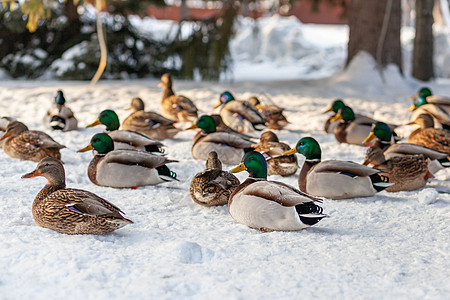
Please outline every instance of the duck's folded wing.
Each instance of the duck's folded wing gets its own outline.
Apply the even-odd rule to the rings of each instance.
[[[252,105],[249,103],[245,101],[232,101],[226,104],[226,109],[233,113],[235,113],[241,116],[247,120],[252,123],[261,124],[265,123],[267,121],[263,115]]]
[[[310,202],[317,201],[321,201],[321,199],[310,196],[299,191],[285,184],[280,182],[270,181],[260,181],[247,186],[242,192],[246,195],[251,195],[269,200],[274,201],[284,206],[293,206]]]
[[[23,139],[27,142],[31,144],[35,145],[41,148],[55,148],[60,149],[65,148],[65,146],[60,144],[54,140],[50,136],[43,132],[37,131],[28,131],[22,135]]]
[[[137,132],[126,130],[117,130],[109,133],[108,134],[114,141],[119,142],[126,143],[132,145],[136,147],[140,147],[148,145],[158,145],[162,146],[164,144],[159,141],[150,138],[144,135]]]
[[[149,126],[149,123],[150,124],[173,125],[175,122],[162,116],[157,113],[154,112],[138,111],[133,114],[133,118],[131,118],[130,123],[131,125],[138,126]]]
[[[433,96],[428,96],[426,99],[427,103],[432,104],[446,105],[450,105],[450,98],[448,97],[441,96],[437,96],[431,95]]]
[[[328,172],[347,173],[358,176],[365,177],[379,172],[379,170],[359,164],[354,162],[349,161],[331,160],[327,160],[329,161],[324,161],[314,166],[314,172]]]
[[[447,157],[447,154],[433,150],[428,148],[413,144],[404,143],[395,144],[390,146],[384,153],[386,160],[396,156],[407,155],[414,155],[423,154],[424,156],[433,160]]]
[[[112,151],[105,155],[104,160],[105,163],[116,163],[126,165],[138,165],[144,167],[151,168],[155,168],[170,162],[175,162],[174,160],[170,160],[165,157],[157,155],[152,154],[148,152],[141,151],[135,150],[119,150],[121,149]]]
[[[242,149],[247,148],[252,146],[253,142],[243,137],[238,134],[234,134],[225,132],[217,132],[209,134],[201,140],[203,141],[201,142],[209,142],[219,144],[223,144]]]
[[[187,111],[191,113],[195,113],[198,111],[196,106],[195,105],[190,99],[186,97],[181,95],[176,95],[178,96],[174,97],[174,104],[178,106],[183,110]]]

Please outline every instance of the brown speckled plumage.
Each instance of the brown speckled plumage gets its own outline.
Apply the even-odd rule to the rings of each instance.
[[[450,132],[447,130],[434,128],[434,122],[433,117],[429,114],[420,114],[412,123],[420,125],[420,127],[411,133],[408,138],[408,143],[416,144],[424,147],[448,154],[450,154]]]
[[[192,122],[196,120],[198,116],[197,114],[198,110],[194,103],[188,98],[184,96],[175,94],[172,88],[172,79],[170,75],[166,73],[162,75],[160,84],[164,89],[161,104],[162,114],[167,118],[176,122]]]
[[[145,109],[144,102],[139,98],[133,98],[131,103],[131,107],[134,111],[123,121],[122,126],[122,130],[128,130],[138,132],[152,138],[160,140],[168,138],[172,138],[181,130],[174,127],[175,121],[166,118],[154,112],[147,112],[143,110]]]
[[[297,158],[295,154],[287,155],[282,155],[291,148],[290,146],[284,143],[279,142],[278,137],[271,131],[267,131],[262,133],[260,139],[260,143],[252,146],[256,147],[255,151],[261,152],[266,158],[268,175],[274,175],[289,176],[295,174],[298,168],[298,163]]]
[[[48,181],[44,188],[36,196],[32,206],[33,217],[39,226],[51,229],[66,234],[103,234],[111,232],[133,222],[123,217],[123,212],[117,207],[106,200],[88,191],[77,189],[65,188],[65,174],[63,166],[61,162],[54,158],[47,157],[41,160],[34,171],[23,176],[22,178],[28,178],[38,176],[44,176]]]
[[[209,153],[208,159],[206,162],[206,169],[196,174],[191,182],[190,189],[190,194],[195,203],[205,206],[223,205],[227,204],[229,197],[234,190],[240,183],[238,179],[232,174],[222,170],[222,165],[215,151]]]
[[[271,104],[262,105],[257,97],[254,96],[249,98],[248,102],[255,106],[258,111],[263,114],[267,121],[266,125],[267,124],[270,129],[274,129],[278,130],[283,128],[289,123],[286,118],[283,114],[284,109],[278,106]]]
[[[43,157],[53,157],[58,159],[62,158],[59,150],[66,147],[53,140],[50,136],[43,132],[39,131],[29,131],[26,125],[17,121],[13,121],[8,124],[5,135],[1,138],[5,140],[3,146],[5,153],[11,157],[39,162]]]
[[[427,159],[422,155],[412,155],[396,156],[386,160],[383,153],[383,150],[373,146],[368,149],[366,156],[366,160],[372,164],[374,168],[381,170],[383,175],[389,178],[389,182],[395,184],[385,189],[389,192],[406,191],[415,190],[424,186],[429,178],[428,165]]]

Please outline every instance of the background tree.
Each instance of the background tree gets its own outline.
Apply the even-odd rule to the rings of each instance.
[[[433,24],[433,8],[435,1],[433,0],[416,0],[415,8],[416,14],[416,34],[414,40],[414,42],[412,72],[412,76],[423,81],[427,81],[434,77],[433,55],[434,51],[434,43],[432,26]]]

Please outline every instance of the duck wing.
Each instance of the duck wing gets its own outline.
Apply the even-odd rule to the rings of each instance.
[[[398,143],[390,146],[384,153],[384,155],[387,160],[393,157],[405,155],[416,155],[421,154],[428,158],[432,159],[430,160],[441,159],[447,157],[446,153],[439,152],[422,146],[413,144],[405,143]]]
[[[177,162],[174,160],[170,160],[165,157],[157,155],[147,152],[136,150],[122,150],[114,150],[106,154],[103,161],[106,163],[116,163],[126,165],[137,165],[148,168],[156,168],[171,162]]]
[[[366,177],[374,174],[380,172],[379,170],[359,164],[354,162],[349,161],[331,160],[321,162],[313,167],[314,172],[328,172],[345,173],[349,173],[357,176]]]
[[[154,145],[163,146],[163,143],[157,141],[137,132],[128,130],[116,130],[114,131],[108,133],[108,134],[115,142],[126,143],[131,145],[135,147],[141,147],[149,145]]]
[[[265,118],[253,105],[246,101],[242,101],[234,100],[236,101],[231,101],[226,104],[223,108],[233,113],[237,114],[241,116],[245,119],[254,124],[263,124],[267,121]]]
[[[60,149],[65,148],[65,146],[60,144],[54,140],[50,136],[43,132],[39,131],[28,131],[24,132],[20,135],[23,141],[41,148],[53,148]]]
[[[206,135],[202,140],[202,142],[209,142],[219,144],[225,144],[239,149],[248,148],[252,146],[253,142],[245,138],[238,134],[234,134],[225,132],[216,132]]]

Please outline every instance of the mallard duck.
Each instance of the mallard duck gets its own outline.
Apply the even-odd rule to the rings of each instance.
[[[193,122],[197,119],[198,115],[198,110],[194,103],[188,98],[184,96],[175,94],[172,88],[172,79],[170,75],[166,73],[161,76],[161,83],[157,86],[163,87],[164,90],[161,102],[162,115],[167,118],[176,122]]]
[[[235,189],[229,199],[228,204],[229,212],[234,220],[251,228],[270,231],[275,230],[300,230],[311,226],[317,223],[326,216],[322,212],[322,208],[315,202],[321,202],[321,200],[308,195],[288,185],[281,182],[267,180],[267,167],[265,158],[260,152],[252,151],[245,154],[240,164],[231,170],[231,172],[240,172],[245,170],[249,173],[249,177]]]
[[[78,122],[73,113],[71,109],[65,105],[66,100],[62,91],[58,90],[52,106],[47,110],[46,114],[43,119],[43,122],[45,126],[50,128],[54,130],[60,130],[65,131],[76,130],[78,127]]]
[[[409,109],[412,112],[410,120],[413,121],[421,114],[427,113],[432,115],[434,119],[436,125],[440,124],[443,128],[449,130],[450,128],[450,98],[446,97],[438,96],[434,96],[429,88],[425,87],[422,87],[417,94],[412,97],[413,103]]]
[[[331,120],[331,122],[342,120],[334,128],[334,133],[336,140],[340,143],[346,143],[351,144],[362,145],[364,140],[369,134],[371,130],[372,126],[372,122],[370,121],[365,122],[361,121],[359,122],[355,122],[355,116],[354,112],[349,106],[344,106],[339,109],[337,113]]]
[[[123,216],[123,212],[117,207],[104,199],[91,192],[79,189],[66,188],[64,167],[58,159],[47,157],[40,160],[35,170],[22,176],[22,178],[30,178],[38,176],[44,176],[48,181],[44,188],[38,193],[34,200],[32,207],[33,217],[37,225],[67,234],[105,234],[125,226],[134,222]]]
[[[9,123],[15,119],[8,117],[5,116],[0,118],[0,147],[1,149],[4,141],[2,140],[1,139],[4,134]]]
[[[313,137],[304,137],[299,140],[294,148],[284,153],[291,154],[298,153],[303,155],[306,159],[301,170],[298,181],[299,189],[303,192],[313,195],[334,199],[345,199],[359,197],[369,197],[391,185],[379,171],[375,169],[349,161],[331,160],[321,162],[321,149],[319,144]]]
[[[261,152],[266,159],[268,171],[268,175],[274,175],[289,176],[295,174],[298,168],[298,163],[297,159],[295,155],[284,155],[284,153],[290,149],[289,145],[280,142],[276,134],[271,131],[266,131],[261,134],[259,144],[252,145],[255,147],[255,151]]]
[[[251,104],[247,101],[235,100],[234,96],[228,91],[224,91],[220,96],[219,102],[214,108],[224,105],[223,106],[220,111],[220,115],[226,125],[239,132],[252,132],[256,130],[261,130],[264,128],[267,121],[263,115]]]
[[[322,113],[326,113],[332,111],[334,114],[329,117],[325,122],[324,127],[325,132],[330,133],[334,133],[334,130],[336,126],[341,122],[335,118],[338,112],[342,107],[346,106],[348,105],[345,105],[342,99],[337,99],[335,100],[334,100],[331,106]],[[355,117],[353,122],[360,124],[372,124],[378,121],[374,119],[364,115],[356,113],[353,113]],[[389,124],[388,124],[393,131],[399,125]],[[336,119],[333,121],[331,120]]]
[[[114,143],[110,136],[104,133],[98,133],[92,137],[89,145],[77,151],[80,152],[85,152],[89,150],[95,150],[96,152],[88,167],[88,177],[96,185],[122,188],[129,187],[134,188],[138,186],[149,185],[154,185],[165,182],[177,180],[175,172],[170,171],[166,164],[175,161],[170,160],[165,157],[142,151],[130,149],[124,149],[114,150]]]
[[[261,104],[258,98],[254,96],[249,98],[248,102],[254,106],[267,120],[266,124],[270,129],[274,129],[278,130],[283,128],[289,123],[286,118],[283,114],[284,109],[276,105],[272,104],[264,104],[266,105]]]
[[[223,131],[219,131],[220,128],[216,130],[216,126],[213,118],[207,115],[203,115],[188,129],[201,128],[202,130],[197,133],[193,139],[192,152],[193,158],[199,160],[206,160],[210,152],[213,151],[217,152],[219,158],[222,163],[229,164],[234,164],[239,163],[246,150],[244,149],[251,149],[253,142],[239,134]]]
[[[181,130],[173,126],[175,122],[164,117],[154,112],[148,112],[144,111],[144,102],[139,98],[137,97],[132,99],[130,109],[133,109],[134,112],[129,115],[122,123],[122,129],[127,130],[134,131],[143,134],[148,137],[155,139],[162,140],[168,138],[173,138]]]
[[[415,144],[431,149],[450,155],[450,131],[444,129],[434,128],[434,122],[433,117],[429,114],[420,114],[414,121],[407,124],[408,125],[412,124],[416,124],[420,126],[420,128],[416,129],[409,135],[407,139],[408,143]]]
[[[224,205],[228,203],[228,200],[231,194],[240,183],[238,179],[231,173],[222,170],[222,164],[218,158],[216,151],[211,151],[206,162],[206,169],[196,174],[191,182],[190,189],[190,194],[195,203],[205,206],[209,206]]]
[[[385,189],[389,192],[406,191],[410,191],[418,189],[426,185],[428,179],[433,177],[428,169],[428,159],[423,155],[408,155],[394,156],[388,159],[387,160],[382,149],[381,148],[372,146],[368,150],[366,155],[365,164],[371,163],[373,167],[382,171],[385,176],[389,178],[389,182],[394,183],[395,184]]]
[[[101,112],[97,120],[87,126],[87,127],[91,127],[102,124],[106,126],[106,133],[114,140],[114,149],[133,149],[145,151],[157,154],[164,154],[163,144],[159,141],[155,140],[135,131],[127,130],[119,130],[120,123],[117,114],[112,110],[107,109]]]
[[[5,153],[10,157],[38,162],[43,158],[48,156],[60,159],[61,157],[60,150],[66,147],[58,143],[45,133],[40,131],[30,131],[26,125],[18,121],[12,121],[7,126],[6,131],[0,139],[0,141],[4,140],[3,147]]]

